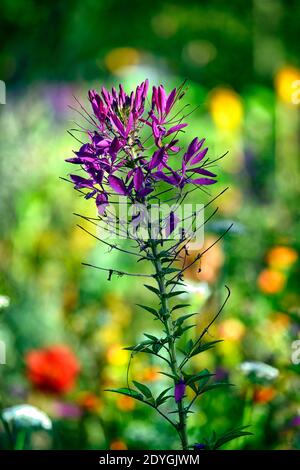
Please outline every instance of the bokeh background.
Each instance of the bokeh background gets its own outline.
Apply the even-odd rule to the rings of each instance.
[[[212,243],[233,220],[234,228],[203,258],[201,274],[192,269],[186,276],[189,303],[199,311],[199,328],[203,327],[224,297],[224,283],[230,287],[232,296],[211,335],[225,340],[214,349],[197,356],[193,364],[195,370],[207,367],[220,378],[234,383],[235,387],[214,392],[200,400],[197,412],[191,419],[191,434],[198,440],[215,430],[221,432],[232,426],[251,423],[253,436],[228,444],[226,448],[271,449],[300,449],[300,371],[293,345],[299,336],[300,319],[299,268],[299,170],[300,124],[297,88],[300,82],[299,33],[300,7],[298,1],[268,0],[264,1],[176,0],[150,2],[110,0],[65,1],[3,0],[1,6],[0,79],[6,83],[6,105],[0,105],[0,267],[0,340],[6,344],[6,365],[0,365],[1,408],[27,402],[45,411],[53,419],[54,432],[34,431],[28,438],[27,447],[35,449],[149,449],[176,448],[176,439],[158,417],[129,398],[105,393],[104,388],[125,386],[128,353],[121,349],[141,339],[141,331],[156,331],[151,319],[134,304],[154,301],[135,279],[114,278],[109,282],[101,272],[81,266],[82,261],[128,270],[136,268],[130,258],[107,250],[78,228],[74,212],[86,213],[86,205],[69,184],[59,179],[71,170],[64,161],[79,144],[66,132],[78,118],[74,95],[87,104],[87,90],[92,87],[117,85],[121,81],[128,90],[146,77],[154,84],[160,82],[168,89],[187,79],[189,87],[187,101],[198,110],[189,116],[190,125],[187,140],[196,135],[207,138],[212,158],[230,151],[219,163],[219,181],[214,191],[230,188],[215,204],[219,209],[218,215],[206,229],[206,245]],[[160,365],[142,355],[134,359],[130,375],[158,390],[161,382]],[[272,380],[267,377],[254,380],[239,369],[244,361],[260,361],[279,369],[278,377]],[[55,392],[39,385],[39,374],[49,367],[57,385]],[[0,447],[7,448],[4,431],[0,427]]]

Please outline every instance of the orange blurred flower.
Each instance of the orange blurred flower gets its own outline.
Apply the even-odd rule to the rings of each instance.
[[[219,242],[208,250],[205,254],[205,262],[201,263],[201,258],[197,261],[185,271],[184,276],[187,279],[194,280],[205,281],[209,283],[213,283],[217,278],[224,261],[224,256],[222,248]],[[185,262],[183,263],[183,267],[190,265],[201,253],[212,245],[216,241],[216,237],[210,236],[206,238],[204,245],[200,248],[192,247],[188,249],[188,254],[186,257],[184,251],[181,252],[181,256],[184,258],[185,256]]]
[[[102,403],[98,396],[91,392],[82,392],[79,396],[77,400],[77,402],[81,407],[87,411],[94,412],[98,412],[102,405]]]
[[[66,345],[58,345],[47,348],[29,351],[26,356],[25,360],[27,367],[27,376],[32,383],[37,389],[48,392],[61,393],[69,392],[74,387],[76,379],[80,369],[79,363],[73,352]]]
[[[135,409],[135,403],[134,399],[128,396],[122,395],[119,397],[118,398],[116,403],[118,408],[123,411],[131,411]]]
[[[275,389],[271,387],[257,387],[254,391],[253,399],[254,403],[256,403],[263,404],[268,403],[273,400],[277,393]]]
[[[283,273],[279,271],[272,269],[265,269],[259,274],[258,281],[258,285],[260,289],[263,293],[270,294],[274,294],[280,292],[283,288],[285,284],[285,277]]]
[[[269,265],[273,268],[278,269],[286,269],[292,266],[298,259],[298,255],[297,251],[290,247],[284,246],[276,246],[269,250],[267,254],[267,261]]]
[[[111,442],[110,447],[111,450],[128,450],[127,446],[125,442],[121,440],[116,440]]]
[[[145,368],[141,377],[141,381],[154,381],[159,379],[160,377],[160,373],[159,375],[160,368],[159,368],[155,366],[152,366]]]

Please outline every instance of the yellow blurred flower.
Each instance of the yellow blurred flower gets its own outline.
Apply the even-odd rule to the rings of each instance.
[[[127,446],[125,442],[119,439],[111,442],[110,447],[111,450],[128,450]]]
[[[290,247],[284,246],[276,246],[271,249],[267,254],[267,261],[269,265],[273,268],[278,269],[286,269],[292,266],[298,259],[298,255],[297,251]]]
[[[122,349],[122,346],[119,344],[115,344],[111,346],[110,346],[107,351],[107,361],[112,365],[121,366],[127,364],[127,363],[129,359],[129,355],[128,351]]]
[[[109,323],[100,328],[99,330],[95,332],[95,334],[93,338],[95,342],[100,344],[104,346],[108,346],[119,341],[121,336],[120,328],[116,325],[112,326],[112,325],[113,324]]]
[[[275,77],[275,86],[277,94],[281,101],[287,104],[294,105],[296,104],[293,99],[293,95],[296,91],[297,81],[299,90],[300,70],[292,66],[285,66],[278,71]]]
[[[71,233],[68,239],[69,241],[69,246],[70,252],[79,256],[82,256],[82,253],[86,253],[88,251],[93,247],[95,243],[95,239],[91,236],[76,226],[73,231]],[[90,227],[87,229],[90,230]]]
[[[280,292],[284,287],[286,278],[282,272],[272,269],[265,269],[259,274],[258,281],[258,285],[260,289],[263,293],[270,294],[274,294]]]
[[[225,88],[216,88],[211,94],[209,104],[211,114],[214,122],[217,127],[222,130],[227,131],[234,131],[240,128],[243,118],[243,108],[241,100],[239,96],[233,90]]]
[[[225,340],[238,341],[242,339],[246,331],[246,328],[244,324],[239,320],[234,318],[232,318],[225,320],[219,324],[218,331],[220,338],[224,339]]]
[[[107,53],[104,59],[105,64],[108,70],[113,73],[117,74],[121,72],[125,68],[136,65],[140,62],[140,55],[139,51],[133,48],[129,47],[122,47],[113,49]]]
[[[242,205],[243,201],[243,194],[241,190],[237,187],[235,187],[231,185],[230,190],[225,192],[222,196],[222,198],[220,206],[220,213],[225,215],[228,216],[236,214],[240,209]]]
[[[116,404],[119,409],[123,411],[131,411],[135,409],[136,404],[134,399],[128,396],[122,395],[119,397],[118,398]]]
[[[104,299],[104,303],[107,309],[113,314],[114,318],[114,324],[118,323],[119,324],[124,326],[128,325],[131,319],[131,315],[132,311],[128,302],[122,297],[115,293],[111,292],[106,295]]]

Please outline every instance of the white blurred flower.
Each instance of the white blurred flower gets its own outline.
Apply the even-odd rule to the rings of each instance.
[[[279,370],[276,368],[265,363],[256,361],[245,361],[247,362],[243,362],[240,366],[240,370],[246,375],[253,375],[260,379],[273,380],[277,378],[279,374]]]
[[[9,297],[1,295],[0,296],[0,310],[1,308],[5,308],[9,307],[10,303],[10,301]]]
[[[186,296],[190,294],[198,294],[206,300],[210,295],[211,291],[207,283],[205,282],[199,282],[185,281],[185,286],[186,294],[182,294],[182,296]]]
[[[37,427],[41,428],[45,430],[52,430],[52,424],[50,419],[44,412],[33,406],[25,404],[13,406],[5,409],[2,414],[2,418],[8,423],[12,423],[19,427]]]

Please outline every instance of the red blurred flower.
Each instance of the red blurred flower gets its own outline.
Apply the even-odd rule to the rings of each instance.
[[[69,391],[74,387],[76,379],[80,369],[80,365],[74,353],[65,345],[57,345],[47,348],[29,351],[26,356],[25,360],[27,367],[27,375],[29,379],[36,388],[45,391],[63,394]]]

